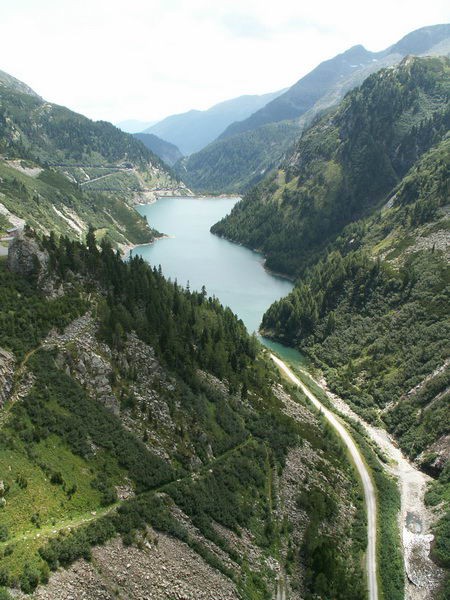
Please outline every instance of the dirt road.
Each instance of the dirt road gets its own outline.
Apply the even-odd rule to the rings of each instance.
[[[334,413],[327,409],[307,387],[294,374],[281,359],[271,353],[270,357],[292,382],[300,388],[307,397],[321,412],[343,440],[352,458],[361,479],[363,487],[367,513],[368,531],[368,544],[366,556],[366,565],[369,600],[378,600],[378,595],[376,541],[377,527],[376,529],[377,513],[375,490],[371,479],[360,452],[353,439],[347,430]]]

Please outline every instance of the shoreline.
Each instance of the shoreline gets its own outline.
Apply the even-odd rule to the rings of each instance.
[[[133,203],[132,207],[151,205],[159,200],[164,199],[197,199],[201,200],[206,199],[234,199],[241,200],[242,196],[239,194],[222,194],[218,195],[210,194],[193,194],[191,195],[164,195],[156,196],[152,199],[142,202],[137,202]]]
[[[266,266],[266,258],[263,254],[256,250],[253,250],[264,257],[264,261],[263,266],[266,271],[271,275],[278,278],[287,280],[294,284],[295,285],[296,278],[293,277],[289,275],[279,272],[273,270]]]
[[[262,265],[266,272],[270,274],[271,276],[287,280],[295,285],[296,277],[291,276],[285,273],[275,271],[266,266],[267,258],[261,250],[256,248],[252,248],[246,245],[241,242],[237,242],[222,235],[212,232],[210,228],[210,233],[221,239],[223,239],[231,243],[248,249],[262,257]]]
[[[151,246],[156,242],[162,239],[170,239],[175,237],[166,234],[162,234],[159,236],[155,236],[153,240],[149,242],[137,244],[122,244],[120,248],[120,252],[123,257],[128,257],[131,251],[132,251],[138,247],[147,246]]]

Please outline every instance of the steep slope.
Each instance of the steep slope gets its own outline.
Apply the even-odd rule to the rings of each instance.
[[[383,68],[397,64],[406,54],[448,54],[450,50],[450,25],[438,25],[417,30],[382,52],[372,53],[357,45],[342,54],[322,63],[281,95],[244,121],[230,125],[218,140],[198,153],[182,161],[179,171],[194,189],[208,189],[212,191],[246,191],[256,182],[255,174],[260,173],[260,180],[265,173],[268,165],[279,163],[290,140],[281,140],[275,127],[270,128],[268,124],[283,122],[286,129],[298,137],[303,129],[310,124],[319,113],[338,104],[347,92],[359,85],[371,74]],[[238,176],[234,178],[235,154],[245,145],[247,154],[240,161]],[[218,179],[216,166],[219,162],[227,176]],[[259,135],[259,127],[264,127],[265,135]],[[272,138],[267,133],[271,131],[275,132]],[[266,148],[260,148],[263,142]]]
[[[3,93],[6,90],[11,90],[25,94],[33,96],[38,99],[42,98],[35,92],[29,86],[5,72],[0,70],[0,88]]]
[[[139,140],[150,150],[160,158],[165,163],[170,166],[172,166],[183,157],[182,153],[180,151],[175,145],[165,141],[154,134],[146,133],[135,133],[134,137]]]
[[[244,119],[280,94],[282,91],[260,95],[246,95],[219,103],[204,111],[192,110],[185,113],[169,116],[141,133],[151,133],[177,146],[185,156],[200,150],[220,135],[231,123]]]
[[[91,223],[96,229],[99,240],[105,237],[120,247],[152,241],[156,234],[133,208],[115,194],[110,194],[86,191],[55,168],[44,168],[32,161],[16,160],[0,160],[0,238],[8,236],[6,231],[12,227],[23,227],[26,222],[38,231],[45,232],[53,231],[58,235],[64,235],[78,239],[84,235]]]
[[[87,245],[51,237],[40,242],[29,232],[11,245],[7,270],[3,260],[0,265],[0,373],[12,372],[15,382],[0,410],[0,554],[0,586],[20,587],[26,594],[50,578],[49,587],[36,590],[34,597],[140,598],[147,596],[168,599],[176,594],[186,598],[264,599],[274,596],[279,576],[292,599],[326,597],[363,600],[364,594],[361,560],[365,547],[364,514],[354,473],[337,439],[301,397],[290,399],[255,339],[248,336],[242,322],[206,294],[182,290],[137,257],[124,264],[105,243],[99,251],[90,230]]]
[[[317,254],[338,235],[346,225],[378,207],[418,158],[434,144],[444,137],[448,130],[449,114],[448,100],[450,60],[437,58],[423,59],[406,58],[398,67],[384,70],[369,77],[360,88],[350,93],[336,111],[319,119],[310,129],[305,132],[280,171],[273,175],[236,205],[230,215],[213,227],[213,232],[266,253],[268,267],[294,275],[301,273],[309,263],[317,260]]]
[[[292,294],[272,306],[264,316],[262,327],[266,334],[302,348],[325,372],[330,386],[367,420],[387,428],[407,455],[435,479],[424,499],[439,519],[434,528],[435,538],[431,555],[439,566],[449,568],[448,534],[450,525],[449,499],[450,430],[448,421],[450,369],[447,341],[450,335],[448,318],[449,258],[450,139],[449,135],[422,157],[402,181],[384,207],[369,218],[349,225],[330,248],[330,254],[303,275]]]
[[[224,138],[239,133],[254,129],[266,124],[286,120],[291,120],[300,116],[312,108],[314,104],[340,80],[354,74],[355,70],[366,67],[375,60],[376,54],[366,50],[363,46],[357,45],[331,59],[323,62],[292,86],[283,94],[252,115],[244,121],[230,125],[220,137]]]
[[[185,181],[188,186],[202,193],[216,193],[220,192],[239,193],[258,183],[270,170],[278,166],[284,153],[288,151],[301,131],[297,124],[292,122],[282,122],[264,126],[223,140],[218,140],[210,144],[203,150],[181,160],[174,167],[179,176]]]
[[[448,404],[445,394],[422,423],[395,417],[396,411],[417,410],[416,393],[408,394],[406,405],[398,401],[426,377],[442,366],[445,360],[442,334],[445,327],[443,297],[447,283],[445,256],[448,240],[447,208],[449,196],[449,119],[450,61],[446,59],[407,59],[398,67],[372,76],[357,90],[349,95],[333,115],[322,119],[305,134],[284,169],[237,205],[230,216],[213,227],[213,231],[266,251],[270,268],[301,275],[301,280],[292,294],[269,309],[263,320],[263,328],[291,343],[299,343],[322,364],[334,367],[330,379],[342,395],[373,419],[388,403],[397,406],[385,418],[407,452],[416,457],[447,433],[445,422],[439,416]],[[446,384],[437,371],[440,386],[436,393],[441,393]]]
[[[448,321],[449,247],[450,115],[449,110],[450,60],[442,58],[407,58],[397,67],[371,76],[360,88],[348,95],[336,112],[319,120],[302,138],[281,171],[252,192],[213,231],[267,252],[270,268],[298,275],[295,291],[269,308],[262,321],[262,333],[300,348],[324,371],[329,385],[368,421],[386,427],[406,454],[436,479],[425,499],[432,506],[441,506],[432,555],[440,566],[449,568],[448,536],[450,517],[448,510],[450,431],[448,423],[449,399]]]
[[[115,242],[128,243],[151,241],[153,235],[145,222],[127,206],[125,200],[131,203],[153,196],[155,188],[174,189],[183,194],[182,187],[169,172],[160,159],[131,136],[120,131],[109,123],[92,121],[65,108],[44,101],[24,85],[8,76],[3,78],[0,97],[0,169],[3,175],[0,183],[2,222],[0,226],[6,227],[18,219],[27,220],[36,228],[47,232],[51,230],[78,237],[82,233],[86,233],[88,222],[96,223],[101,235],[110,232]]]

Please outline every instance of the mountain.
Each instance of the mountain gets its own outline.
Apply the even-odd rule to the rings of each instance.
[[[433,389],[432,380],[438,378],[442,387],[444,312],[443,303],[446,278],[445,258],[448,222],[450,138],[450,113],[448,99],[450,91],[450,60],[445,58],[407,58],[398,66],[370,76],[361,87],[349,94],[333,114],[325,116],[305,132],[280,170],[249,194],[211,231],[266,253],[268,268],[300,277],[293,294],[270,308],[263,319],[263,328],[277,337],[298,345],[331,370],[329,380],[354,407],[373,419],[383,418],[396,435],[405,451],[414,457],[431,451],[445,433],[437,416],[447,400],[436,401],[433,413],[424,412],[420,421],[402,417],[417,410],[415,395],[423,407],[445,388]],[[426,398],[414,388],[419,384],[428,389]]]
[[[286,91],[259,110],[243,121],[231,124],[220,137],[224,138],[242,132],[254,129],[265,124],[294,119],[305,113],[326,93],[342,79],[354,74],[358,70],[367,66],[376,61],[376,53],[369,52],[363,46],[357,45],[331,59],[323,62]]]
[[[179,114],[170,116],[143,131],[143,133],[151,133],[177,146],[185,156],[200,150],[215,139],[234,121],[244,119],[270,101],[283,91],[261,95],[246,95],[219,103],[204,111],[194,110]]]
[[[174,167],[180,178],[184,180],[189,187],[193,187],[198,191],[204,193],[217,193],[221,192],[238,193],[256,184],[272,169],[277,167],[283,153],[287,151],[300,134],[301,131],[296,123],[288,121],[266,125],[251,131],[224,139],[216,140],[199,152],[180,160]]]
[[[182,174],[189,186],[200,191],[207,190],[213,192],[246,191],[254,184],[258,173],[261,180],[269,165],[279,164],[292,138],[300,135],[302,129],[310,124],[319,113],[336,105],[348,91],[359,85],[371,74],[383,68],[397,64],[406,54],[448,54],[450,50],[450,25],[437,25],[423,28],[409,34],[397,43],[380,52],[369,52],[362,46],[356,46],[319,65],[285,92],[243,121],[231,124],[216,141],[199,152],[184,159],[176,168],[178,173]],[[282,140],[277,134],[279,129],[267,125],[282,122],[292,134],[288,140]],[[246,154],[242,158],[235,178],[235,156],[241,147],[246,147]],[[266,127],[263,137],[266,148],[262,149],[259,132],[260,127]],[[218,179],[216,164],[226,175]],[[273,139],[268,138],[267,131],[274,131]]]
[[[183,157],[183,156],[179,149],[174,145],[164,140],[153,134],[145,133],[135,133],[134,137],[139,140],[150,150],[160,158],[165,163],[170,166],[172,166]]]
[[[141,132],[145,129],[154,125],[156,121],[147,122],[133,119],[128,119],[130,120],[125,120],[118,123],[116,125],[118,128],[127,133],[131,133],[132,134]]]
[[[60,234],[78,237],[85,234],[89,223],[96,225],[99,238],[107,235],[117,244],[142,243],[153,240],[154,234],[147,224],[129,205],[155,196],[155,189],[173,189],[181,193],[186,191],[157,156],[132,136],[124,133],[109,123],[101,121],[95,122],[66,108],[44,101],[24,84],[3,74],[0,101],[0,228],[5,229],[25,221],[43,233],[52,230]]]
[[[440,566],[450,567],[447,538],[450,527],[448,507],[449,479],[449,425],[448,420],[450,367],[447,343],[450,333],[448,318],[448,259],[450,179],[450,59],[406,57],[399,66],[372,74],[361,87],[348,94],[336,111],[319,119],[300,139],[280,169],[237,203],[230,215],[211,228],[213,232],[266,253],[268,268],[297,277],[293,292],[270,307],[262,319],[262,334],[301,349],[325,374],[329,386],[365,419],[388,430],[406,454],[435,478],[424,499],[429,506],[441,506],[440,519],[434,529],[436,540],[432,554]]]
[[[220,137],[225,137],[269,123],[293,119],[299,117],[312,108],[315,103],[343,80],[347,81],[346,88],[354,87],[363,81],[359,80],[358,73],[362,71],[364,78],[374,71],[394,61],[393,55],[403,57],[409,54],[421,55],[425,53],[441,42],[450,38],[450,24],[422,28],[407,35],[398,42],[381,52],[370,52],[361,45],[357,45],[329,60],[324,61],[285,92],[270,102],[243,122],[232,124]],[[352,78],[357,77],[356,81]]]
[[[0,88],[6,89],[7,90],[11,90],[25,94],[33,96],[38,99],[42,98],[27,85],[19,80],[8,74],[0,70]]]
[[[285,161],[283,169],[270,177],[238,204],[228,217],[214,227],[214,232],[263,251],[267,256],[267,267],[296,275],[301,274],[310,259],[347,225],[378,205],[427,149],[447,131],[448,107],[447,91],[448,59],[415,60],[407,58],[396,68],[386,69],[369,77],[361,87],[348,94],[337,110],[320,118],[310,129],[306,130]]]
[[[291,400],[284,382],[256,340],[231,311],[205,293],[184,290],[137,257],[125,262],[105,243],[98,249],[92,229],[87,232],[87,244],[51,237],[38,238],[29,230],[11,244],[7,262],[0,259],[0,595],[10,599],[4,586],[14,589],[14,597],[42,598],[139,599],[145,597],[250,600],[274,597],[280,586],[293,598],[330,597],[348,600],[364,600],[365,510],[357,480],[340,440],[300,393]],[[401,600],[401,578],[398,590],[389,600]]]

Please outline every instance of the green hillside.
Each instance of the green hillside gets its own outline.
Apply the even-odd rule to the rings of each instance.
[[[187,185],[202,193],[239,193],[256,184],[268,172],[278,166],[284,154],[290,147],[299,134],[300,130],[297,124],[288,122],[269,125],[222,140],[217,140],[202,150],[183,159],[176,164],[174,168]]]
[[[450,278],[448,263],[450,176],[450,114],[449,110],[450,60],[442,58],[407,58],[398,66],[372,76],[358,89],[348,95],[336,111],[319,119],[302,137],[280,170],[252,191],[211,231],[265,252],[269,268],[296,276],[296,285],[291,294],[272,305],[264,315],[261,328],[265,335],[301,349],[324,371],[329,386],[367,420],[383,426],[394,435],[403,451],[437,479],[426,498],[429,505],[441,504],[443,516],[436,527],[435,561],[444,566],[449,566],[448,537],[448,447],[449,423],[448,298]]]
[[[250,192],[233,210],[231,214],[213,227],[213,232],[262,251],[267,257],[267,267],[298,276],[338,236],[345,226],[378,208],[387,200],[398,183],[420,156],[443,138],[448,130],[450,115],[448,100],[450,85],[450,60],[441,58],[429,59],[408,58],[397,68],[387,69],[368,78],[361,87],[348,95],[336,111],[319,119],[302,137],[280,170]]]
[[[295,420],[284,411],[279,376],[240,320],[205,293],[189,292],[167,281],[138,257],[123,263],[105,242],[99,251],[90,229],[86,246],[63,237],[58,243],[53,236],[38,242],[30,231],[11,246],[10,264],[38,245],[47,258],[34,261],[32,274],[8,270],[4,261],[0,261],[0,346],[16,360],[10,397],[0,409],[0,536],[0,585],[32,592],[39,583],[47,581],[51,570],[70,566],[77,558],[91,559],[93,546],[108,544],[120,535],[126,548],[143,548],[149,542],[147,526],[178,539],[235,586],[242,598],[252,600],[272,598],[278,563],[311,600],[317,592],[344,599],[363,599],[364,591],[361,556],[365,547],[364,520],[359,489],[340,443],[300,395],[298,399],[302,419]],[[284,469],[293,469],[293,455],[307,456],[304,478],[289,493],[299,497],[297,508],[289,510],[281,500],[292,480],[283,478]],[[252,540],[250,548],[238,551],[231,540],[244,536]],[[48,297],[42,290],[51,286],[61,293]]]
[[[147,148],[160,157],[163,162],[172,167],[177,161],[181,159],[183,155],[177,147],[177,146],[166,141],[153,134],[147,133],[136,133],[132,135],[144,144]]]
[[[57,233],[78,237],[86,234],[89,223],[95,224],[100,236],[108,234],[115,243],[129,244],[151,241],[154,235],[145,221],[127,205],[144,200],[156,189],[173,189],[183,193],[183,187],[168,170],[161,160],[130,135],[105,122],[95,122],[66,108],[45,102],[24,84],[5,74],[1,79],[2,83],[0,98],[0,201],[4,218],[3,229],[15,224],[18,218],[26,221],[36,229],[43,232],[53,230]]]

